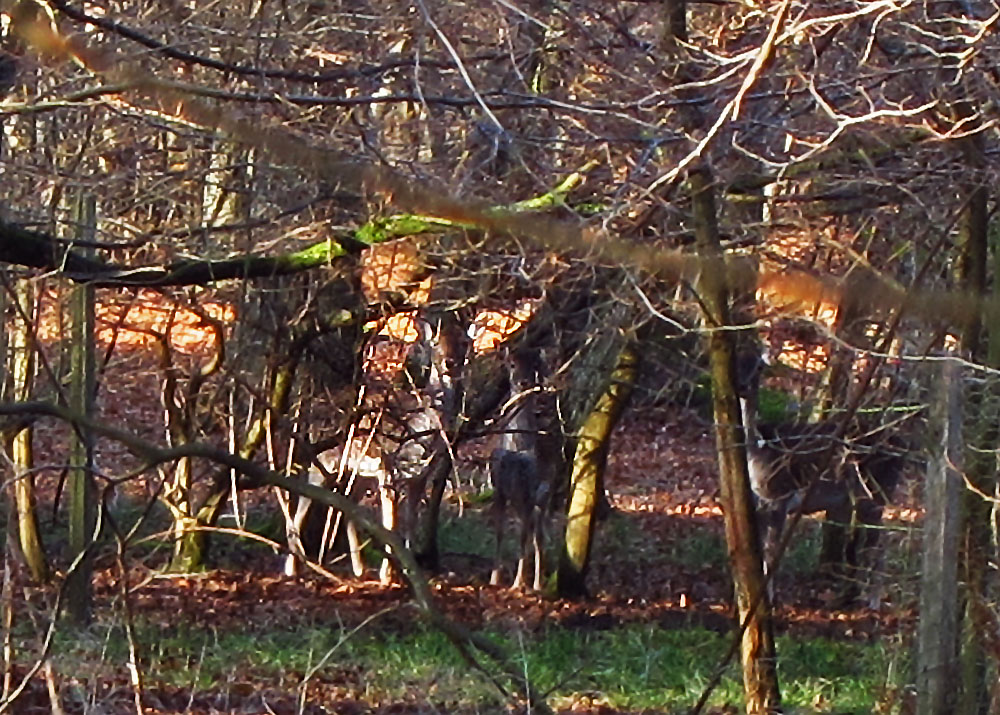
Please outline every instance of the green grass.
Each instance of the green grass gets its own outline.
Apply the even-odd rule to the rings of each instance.
[[[791,395],[783,391],[763,388],[758,393],[758,407],[759,419],[763,422],[784,422],[794,418],[794,411],[792,406],[795,401]]]
[[[442,517],[439,532],[439,544],[442,552],[473,554],[484,556],[492,556],[494,548],[494,530],[489,514],[490,507],[487,503],[474,508],[467,504],[461,517],[457,513],[450,505],[442,510]],[[508,526],[503,545],[505,553],[509,550],[511,556],[516,552],[515,529],[512,524]]]
[[[143,669],[149,687],[173,687],[205,692],[226,683],[255,681],[272,685],[279,682],[293,692],[305,673],[324,660],[313,678],[340,686],[359,699],[386,702],[412,698],[490,709],[501,702],[488,682],[469,668],[442,634],[416,625],[406,634],[375,625],[354,634],[336,627],[303,626],[293,630],[250,628],[234,632],[212,631],[181,626],[168,628],[148,626],[139,628]],[[487,635],[503,644],[538,687],[549,693],[555,706],[585,699],[628,710],[651,708],[672,711],[689,706],[697,699],[729,644],[729,636],[700,629],[666,629],[653,625],[631,625],[612,630],[592,631],[549,628],[537,633],[488,631]],[[779,670],[786,707],[810,712],[869,713],[876,707],[878,693],[886,691],[891,653],[879,644],[779,638]],[[61,635],[54,650],[56,670],[84,675],[98,670],[80,667],[84,662],[123,663],[127,654],[121,631],[110,629],[103,638],[82,639]],[[736,705],[742,701],[737,666],[732,664],[710,701],[713,706]]]
[[[720,568],[725,568],[728,562],[726,545],[722,535],[708,530],[691,531],[684,539],[678,541],[671,553],[671,561],[684,568],[697,569],[709,566]]]
[[[822,523],[811,519],[802,519],[796,527],[796,532],[789,542],[786,550],[781,560],[780,571],[786,574],[809,576],[816,573],[819,566],[822,541]]]
[[[783,422],[795,418],[794,406],[796,402],[795,398],[787,392],[768,388],[760,388],[758,395],[758,406],[759,420],[766,422]],[[712,420],[712,399],[711,378],[709,374],[705,373],[698,378],[692,393],[692,404],[706,420]]]

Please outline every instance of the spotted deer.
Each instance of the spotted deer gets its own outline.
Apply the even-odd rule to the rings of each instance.
[[[316,486],[331,486],[331,481],[347,496],[354,498],[365,493],[376,491],[384,472],[381,459],[370,439],[349,439],[344,447],[338,447],[321,452],[303,476],[309,484]],[[300,497],[296,502],[294,514],[288,508],[286,516],[286,535],[289,551],[284,563],[284,573],[290,576],[297,575],[299,563],[307,559],[307,550],[304,541],[307,520],[313,501],[306,497]],[[348,520],[343,524],[342,513],[327,510],[318,548],[318,561],[322,563],[327,546],[332,543],[340,527],[345,526],[353,573],[360,578],[365,572],[359,536],[354,524]]]
[[[758,355],[740,357],[737,372],[744,426],[749,477],[757,502],[758,520],[768,568],[773,568],[788,515],[825,513],[827,521],[844,530],[844,538],[824,545],[822,563],[854,579],[860,574],[861,565],[875,546],[883,511],[900,479],[905,459],[903,442],[883,428],[848,436],[840,422],[829,420],[813,423],[768,423],[757,420],[757,400],[762,362]]]
[[[452,420],[454,395],[440,331],[433,329],[429,320],[414,317],[414,326],[420,339],[410,347],[407,362],[413,362],[400,370],[385,370],[378,359],[376,342],[368,345],[365,363],[366,382],[358,392],[356,421],[349,431],[347,444],[322,455],[327,469],[311,469],[307,475],[312,483],[323,483],[328,475],[335,475],[337,484],[352,484],[355,479],[378,497],[379,521],[384,528],[396,532],[412,549],[420,509],[425,500],[425,490],[431,469],[441,464],[435,458],[450,451],[444,437]],[[290,517],[289,541],[293,557],[302,552],[301,543],[295,543],[309,507],[309,500],[300,500],[294,517]],[[357,540],[353,524],[347,522],[347,531],[355,574],[361,576],[364,569],[356,548]],[[381,583],[387,584],[396,579],[392,560],[387,552],[379,570]],[[294,570],[296,561],[290,557],[285,570]],[[410,373],[424,371],[420,379]]]
[[[534,392],[536,388],[534,371],[525,356],[512,356],[510,399],[506,405],[511,411],[497,447],[492,451],[489,461],[489,471],[494,490],[492,513],[495,540],[494,557],[490,583],[498,586],[501,578],[501,545],[509,510],[519,524],[518,543],[518,562],[513,588],[524,589],[529,548],[533,550],[534,568],[533,589],[541,591],[543,574],[544,508],[549,492],[548,485],[541,475],[537,450],[537,427]]]

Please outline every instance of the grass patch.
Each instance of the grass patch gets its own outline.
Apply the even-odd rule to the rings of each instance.
[[[792,396],[786,392],[767,388],[761,388],[758,395],[758,419],[763,422],[778,423],[785,422],[795,417],[795,411],[793,406],[796,402]]]
[[[289,630],[250,628],[236,632],[212,631],[183,626],[166,628],[147,625],[139,629],[143,670],[149,687],[173,687],[208,693],[234,681],[295,690],[306,674],[322,662],[312,677],[366,702],[421,701],[487,709],[499,706],[499,698],[488,683],[470,670],[442,634],[417,626],[410,633],[391,632],[377,625],[353,634],[336,627],[304,626]],[[700,629],[667,629],[652,625],[631,625],[612,630],[591,631],[550,628],[538,633],[488,631],[487,635],[506,646],[539,688],[549,692],[553,704],[565,706],[583,701],[627,710],[658,709],[673,711],[690,706],[699,696],[728,646],[728,636]],[[779,673],[787,708],[844,713],[870,713],[876,706],[877,693],[886,692],[891,653],[879,644],[781,638],[779,642]],[[109,628],[103,637],[80,638],[61,634],[54,650],[57,671],[97,675],[99,668],[80,667],[85,663],[125,663],[126,647],[120,629]],[[714,706],[737,706],[743,701],[737,666],[733,665],[709,702]]]
[[[823,525],[821,521],[814,519],[803,518],[796,527],[795,533],[789,542],[779,567],[780,571],[789,574],[807,576],[815,573],[819,567]]]
[[[457,509],[450,505],[442,511],[442,516],[439,532],[439,546],[442,552],[472,554],[485,557],[492,556],[494,548],[494,529],[489,514],[490,506],[486,504],[472,508],[467,503],[460,517]],[[513,556],[517,549],[515,544],[517,529],[514,520],[510,518],[506,531],[503,545],[505,555]]]
[[[708,566],[719,568],[725,568],[728,563],[727,549],[723,535],[705,530],[699,530],[690,532],[684,539],[678,541],[672,551],[672,560],[679,566],[692,569],[699,569]]]

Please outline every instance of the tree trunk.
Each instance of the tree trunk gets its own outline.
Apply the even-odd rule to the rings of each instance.
[[[712,381],[714,415],[725,529],[740,624],[745,626],[741,641],[741,660],[747,712],[751,715],[779,712],[780,705],[771,614],[765,586],[761,551],[749,478],[739,402],[735,390],[735,351],[732,333],[724,328],[730,326],[729,297],[725,263],[719,241],[712,177],[706,167],[699,167],[690,174],[697,250],[702,262],[698,286],[709,332],[708,347]]]
[[[956,630],[958,594],[957,573],[960,524],[960,491],[962,487],[960,468],[962,452],[961,431],[960,372],[956,363],[944,362],[938,381],[939,387],[929,420],[929,447],[931,451],[925,487],[925,509],[920,615],[918,626],[917,683],[917,714],[922,715],[942,715],[955,712],[957,690],[955,684],[958,667],[956,648]]]
[[[676,50],[680,41],[688,41],[686,20],[687,4],[686,0],[662,0],[662,27],[660,48],[666,54],[673,54]]]
[[[16,474],[12,489],[17,516],[18,539],[21,552],[33,579],[40,584],[49,580],[49,569],[37,521],[33,472],[32,429],[28,427],[16,432],[11,440],[9,447]],[[34,292],[30,281],[19,281],[15,288],[15,298],[20,306],[10,340],[10,351],[12,388],[11,395],[17,400],[25,401],[30,399],[33,389],[35,366],[31,323],[34,317]]]
[[[172,529],[173,535],[173,554],[167,570],[171,573],[193,573],[204,570],[205,533],[198,529],[198,520],[193,514],[191,502],[192,483],[191,476],[191,458],[182,458],[177,461],[171,483],[164,491],[164,501],[172,513],[173,521]]]
[[[828,419],[835,408],[848,402],[855,358],[858,350],[872,347],[872,337],[867,334],[868,324],[859,305],[852,301],[844,301],[838,312],[834,333],[839,339],[831,345],[825,388],[819,396],[813,416],[813,422]],[[847,582],[856,581],[857,574],[845,573],[845,567],[850,560],[847,553],[849,547],[851,526],[836,519],[824,518],[822,524],[822,536],[819,560],[819,568],[821,572]]]
[[[997,380],[987,374],[981,394],[970,396],[968,414],[974,416],[969,428],[969,443],[973,448],[967,452],[965,475],[976,488],[964,491],[964,531],[961,563],[963,590],[960,637],[961,669],[961,687],[956,712],[971,715],[981,712],[988,698],[985,647],[982,628],[976,616],[976,600],[988,597],[990,592],[989,559],[991,548],[990,512],[993,506],[980,494],[992,494],[996,487],[996,461],[993,452],[997,437],[996,411],[991,410]],[[962,251],[958,279],[961,288],[982,296],[986,290],[988,251],[988,193],[982,185],[971,185],[969,189],[968,200],[963,212],[961,226]],[[978,361],[983,355],[981,335],[982,324],[976,311],[970,311],[968,318],[962,326],[962,352],[964,357]],[[966,143],[967,150],[973,157],[970,162],[974,168],[978,162],[974,139]]]
[[[90,622],[91,614],[92,558],[85,554],[92,541],[96,521],[95,488],[93,469],[93,440],[88,431],[78,428],[73,435],[70,454],[69,499],[69,551],[72,559],[82,559],[67,577],[67,602],[69,617],[81,626]],[[71,298],[71,370],[70,403],[73,411],[92,418],[95,392],[94,289],[85,285],[74,288]],[[79,239],[92,242],[96,228],[96,203],[93,196],[80,196],[75,210]]]
[[[632,346],[625,346],[621,351],[607,387],[586,419],[579,433],[573,464],[564,544],[557,573],[556,587],[559,597],[578,598],[587,596],[586,579],[595,522],[595,509],[603,492],[603,479],[612,431],[621,414],[636,381],[638,357]]]
[[[427,316],[427,328],[424,332],[424,348],[428,357],[428,379],[424,391],[432,421],[436,421],[439,433],[430,443],[430,458],[414,484],[419,493],[414,495],[414,507],[422,499],[429,483],[430,492],[424,507],[412,515],[411,528],[412,547],[421,566],[431,572],[436,572],[440,567],[438,536],[440,509],[448,476],[451,472],[454,445],[447,444],[455,435],[460,386],[456,381],[454,373],[460,355],[466,354],[468,348],[463,344],[462,329],[451,315],[432,315]]]
[[[448,477],[452,468],[451,454],[446,446],[436,451],[427,470],[426,482],[430,483],[430,493],[425,507],[417,516],[418,520],[413,537],[413,550],[419,564],[430,573],[440,570],[440,554],[438,540],[438,530],[441,505]]]
[[[191,497],[190,464],[182,468],[180,461],[175,469],[174,484],[187,490],[183,498],[172,490],[165,491],[164,501],[174,516],[173,532],[175,536],[174,549],[170,570],[185,573],[203,570],[209,563],[211,547],[211,527],[215,526],[222,508],[232,489],[231,472],[227,469],[220,470],[214,475],[211,485],[196,507],[190,501]],[[302,347],[294,344],[289,351],[289,355],[275,370],[270,392],[270,404],[268,409],[262,410],[244,434],[238,453],[243,459],[251,459],[263,442],[266,432],[265,426],[268,413],[274,417],[286,414]],[[182,499],[183,503],[177,503],[176,499]],[[171,499],[176,503],[171,506]]]

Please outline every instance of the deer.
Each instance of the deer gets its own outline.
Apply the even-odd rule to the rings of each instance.
[[[380,456],[370,439],[349,438],[345,445],[326,450],[318,454],[303,476],[308,484],[322,487],[329,486],[330,478],[341,486],[345,495],[357,494],[376,490],[384,471]],[[283,571],[288,577],[297,575],[299,563],[307,560],[303,534],[312,502],[308,497],[300,497],[297,501],[294,513],[285,504],[286,518],[286,536],[289,552],[285,559]],[[348,519],[346,527],[352,570],[356,577],[363,577],[365,569],[361,554],[361,542],[355,525]],[[319,561],[322,562],[327,544],[332,541],[341,522],[341,513],[332,514],[328,511],[319,548]]]
[[[533,549],[534,569],[533,590],[542,590],[544,531],[544,513],[550,487],[541,476],[536,445],[537,430],[534,394],[534,373],[523,356],[514,356],[511,371],[510,387],[511,397],[507,404],[512,411],[498,445],[489,456],[489,473],[493,487],[492,518],[495,538],[493,566],[490,579],[490,585],[499,585],[501,577],[501,545],[509,509],[519,524],[519,555],[517,568],[512,588],[524,589],[529,548]]]
[[[835,549],[825,546],[821,561],[850,575],[860,572],[862,561],[875,546],[884,509],[899,482],[905,462],[905,446],[900,438],[887,433],[885,428],[847,436],[842,423],[833,419],[812,423],[760,423],[757,418],[757,396],[763,362],[759,354],[750,359],[741,355],[737,370],[737,388],[741,403],[750,484],[757,501],[758,523],[764,548],[766,570],[773,571],[788,515],[825,513],[828,522],[844,528],[846,536]]]
[[[375,346],[369,344],[364,365],[369,381],[358,392],[356,420],[349,429],[346,443],[323,453],[305,476],[312,484],[321,484],[331,475],[349,491],[356,483],[377,496],[380,524],[388,530],[396,531],[408,547],[413,548],[419,508],[435,456],[449,448],[444,439],[454,404],[453,382],[440,347],[441,337],[424,318],[414,320],[420,338],[412,347],[407,359],[425,372],[418,388],[408,365],[404,371],[408,389],[400,389],[393,377],[378,373]],[[299,534],[311,502],[299,499],[295,515],[289,514],[289,541],[292,554],[286,561],[286,572],[293,572],[303,550]],[[346,525],[354,574],[360,578],[365,572],[358,545],[359,541],[354,525],[348,520]],[[386,586],[398,578],[392,560],[386,552],[379,569],[379,581]],[[339,513],[331,524],[335,531],[341,520]]]

